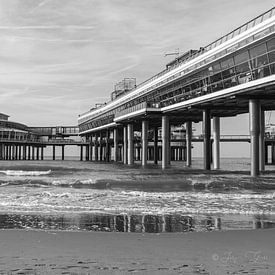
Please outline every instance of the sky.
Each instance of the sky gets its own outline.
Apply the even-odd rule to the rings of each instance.
[[[166,63],[172,60],[173,56],[165,57],[165,53],[170,53],[178,49],[181,53],[204,46],[230,31],[274,6],[274,0],[173,0],[169,1],[165,0],[0,0],[0,112],[10,115],[10,120],[21,122],[31,126],[76,125],[78,115],[90,109],[96,103],[108,101],[116,83],[127,77],[136,78],[138,84],[164,69]],[[236,119],[225,119],[221,126],[223,134],[248,133],[248,120],[246,116],[241,116]]]

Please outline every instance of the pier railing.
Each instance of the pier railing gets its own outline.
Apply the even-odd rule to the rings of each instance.
[[[0,143],[6,143],[23,144],[27,145],[28,144],[47,145],[79,145],[84,144],[82,145],[88,144],[86,141],[82,140],[62,139],[52,139],[48,140],[34,139],[29,139],[11,138],[1,138],[0,136]]]

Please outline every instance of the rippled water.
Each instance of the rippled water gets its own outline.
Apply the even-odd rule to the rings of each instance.
[[[18,228],[60,229],[95,230],[115,231],[150,232],[170,232],[219,229],[273,227],[275,220],[275,175],[272,171],[273,167],[268,167],[269,171],[258,179],[252,179],[248,174],[249,166],[247,160],[228,159],[221,162],[228,171],[205,173],[199,169],[201,161],[195,162],[193,170],[184,167],[184,163],[173,163],[172,169],[164,171],[153,166],[143,170],[138,164],[131,168],[116,164],[93,163],[73,161],[1,162],[0,181],[0,228],[9,228],[13,225]],[[122,227],[115,224],[119,219]],[[49,219],[57,222],[48,224]],[[63,220],[62,227],[59,220]],[[168,228],[179,228],[174,230]]]

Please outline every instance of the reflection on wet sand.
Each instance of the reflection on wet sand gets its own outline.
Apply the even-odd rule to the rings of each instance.
[[[245,229],[275,228],[275,216],[252,216],[245,219],[241,216],[236,216],[229,218],[226,216],[222,217],[210,216],[197,216],[193,217],[188,215],[173,215],[169,214],[163,215],[155,215],[147,214],[143,215],[127,214],[112,215],[102,214],[81,214],[72,216],[66,215],[62,215],[10,214],[0,214],[0,229],[28,229],[57,230],[76,230],[95,231],[118,232],[156,233],[173,232],[209,231],[216,230]]]

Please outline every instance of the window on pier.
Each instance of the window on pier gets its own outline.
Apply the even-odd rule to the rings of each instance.
[[[161,106],[168,106],[174,102],[178,102],[190,99],[191,98],[228,88],[270,75],[275,73],[275,38],[270,39],[270,40],[254,45],[248,49],[242,50],[236,53],[232,53],[230,56],[215,62],[203,70],[178,81],[174,86],[172,101],[171,98],[171,91],[166,90],[162,92],[161,100]],[[192,84],[185,85],[190,82]]]

